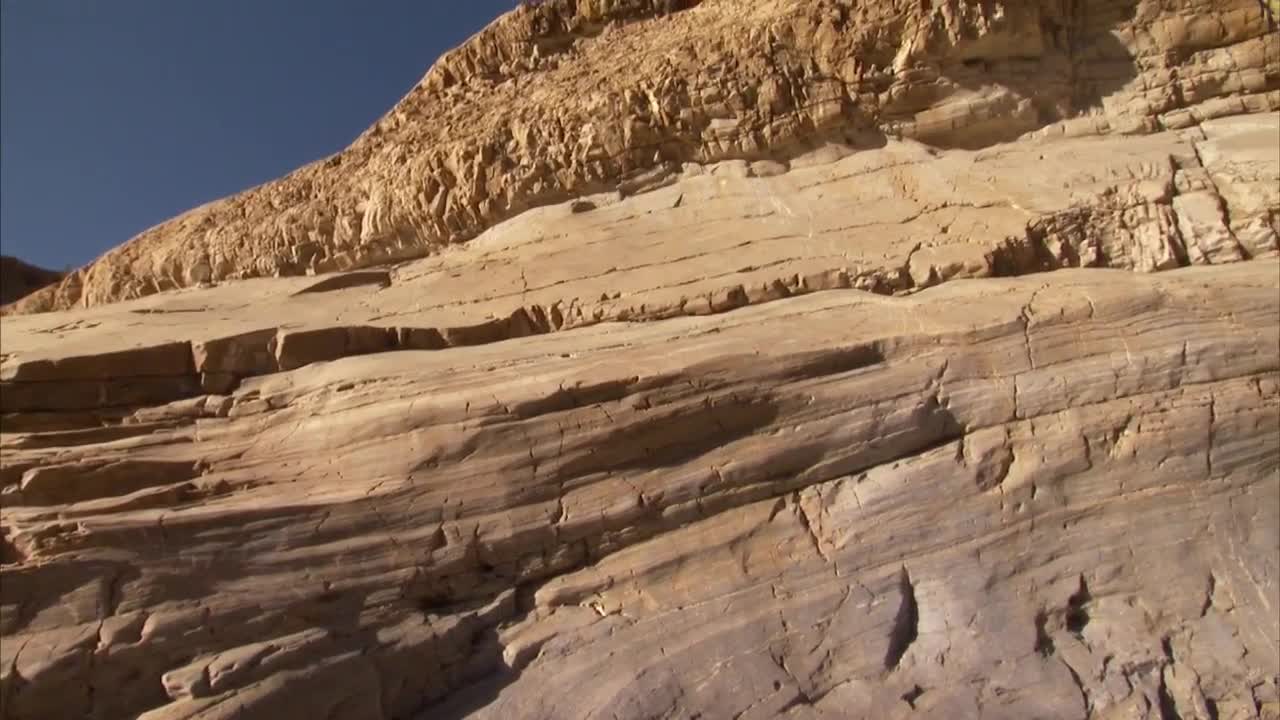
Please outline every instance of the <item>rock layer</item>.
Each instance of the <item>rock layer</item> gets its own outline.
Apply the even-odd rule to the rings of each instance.
[[[903,299],[852,290],[813,294],[720,315],[590,328],[477,347],[368,354],[248,379],[233,393],[149,408],[102,428],[5,436],[6,470],[21,473],[5,495],[4,696],[9,718],[57,716],[183,718],[518,716],[891,717],[1159,717],[1168,706],[1189,717],[1210,703],[1231,718],[1275,711],[1277,573],[1280,293],[1274,262],[1252,262],[1145,276],[1101,269],[946,284]]]
[[[602,194],[525,214],[450,252],[387,270],[238,283],[160,295],[83,311],[7,318],[0,378],[12,392],[0,404],[4,412],[84,409],[121,404],[97,400],[104,381],[167,383],[181,393],[201,380],[208,391],[225,392],[243,378],[362,352],[466,346],[614,321],[646,321],[716,313],[819,291],[854,288],[881,294],[909,293],[954,279],[1018,275],[1066,267],[1106,267],[1145,271],[1277,256],[1276,228],[1280,226],[1280,114],[1266,113],[1207,121],[1196,128],[1135,138],[1040,139],[974,151],[937,151],[910,141],[893,142],[872,153],[832,146],[782,165],[736,162],[692,167],[666,187],[630,198]],[[190,341],[187,350],[167,349],[175,340]],[[1044,164],[1055,168],[1052,174],[1028,174]]]
[[[911,138],[936,147],[978,147],[1024,135],[1130,134],[1188,127],[1210,117],[1280,109],[1280,34],[1259,0],[1005,0],[981,2],[790,0],[763,2],[663,0],[552,0],[524,4],[439,61],[402,102],[345,151],[272,183],[191,211],[143,234],[14,308],[21,313],[93,305],[226,279],[336,271],[417,257],[473,236],[524,209],[600,191],[634,192],[671,178],[687,161],[705,164],[734,159],[786,161],[826,141],[875,148],[890,138]]]

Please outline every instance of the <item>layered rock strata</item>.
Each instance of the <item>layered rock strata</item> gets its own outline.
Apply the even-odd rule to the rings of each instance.
[[[1277,274],[1274,262],[1253,262],[1143,276],[1105,269],[951,283],[900,299],[851,290],[813,294],[719,315],[596,327],[474,347],[367,354],[252,378],[232,393],[145,407],[102,427],[7,435],[4,522],[4,707],[8,718],[93,717],[199,718],[338,717],[689,717],[1166,717],[1215,706],[1220,717],[1274,717],[1280,516]]]
[[[0,319],[0,719],[64,718],[186,720],[534,718],[865,718],[1280,719],[1280,44],[1262,4],[1173,2],[706,2],[544,2],[520,8],[444,59],[388,117],[338,157],[161,225]]]
[[[173,293],[83,311],[8,318],[0,366],[0,408],[15,429],[54,420],[65,425],[81,410],[86,423],[116,407],[229,391],[245,378],[350,355],[389,350],[461,347],[615,321],[635,322],[717,313],[824,290],[857,289],[888,295],[909,293],[954,279],[1027,274],[1065,267],[1106,267],[1145,271],[1277,256],[1276,230],[1280,225],[1280,114],[1270,113],[1210,120],[1193,129],[1135,138],[1048,139],[971,151],[937,151],[910,141],[894,142],[871,154],[831,147],[794,160],[790,169],[733,162],[697,168],[667,187],[627,199],[605,194],[528,213],[449,253],[392,268],[313,277],[251,281]],[[1045,165],[1055,172],[1030,174]]]

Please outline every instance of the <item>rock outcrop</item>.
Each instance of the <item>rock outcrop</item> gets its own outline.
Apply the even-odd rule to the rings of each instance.
[[[64,274],[31,265],[15,257],[0,255],[0,304],[8,304],[28,295],[37,290],[52,284],[61,279]]]
[[[536,718],[1146,718],[1280,719],[1280,40],[1258,2],[646,2],[579,2],[524,6],[442,60],[399,107],[341,156],[158,226],[0,320],[0,717],[177,720]]]
[[[950,283],[899,299],[851,290],[816,293],[718,315],[595,327],[473,347],[363,354],[245,380],[233,393],[110,407],[113,419],[5,436],[3,631],[5,712],[9,718],[90,717],[202,718],[573,717],[735,717],[1188,717],[1214,706],[1223,718],[1276,716],[1279,312],[1276,264],[1253,262],[1144,275],[1098,269]],[[132,366],[140,377],[111,374],[124,388],[191,374],[190,357],[162,345],[83,364],[73,358],[43,366],[43,377],[89,377],[97,367]]]

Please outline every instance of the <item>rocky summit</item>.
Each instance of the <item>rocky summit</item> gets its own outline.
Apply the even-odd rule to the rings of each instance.
[[[402,102],[340,154],[156,226],[54,284],[4,308],[0,329],[0,717],[7,719],[273,720],[1010,718],[1226,720],[1280,719],[1280,40],[1274,3],[1252,0],[549,0],[523,4],[438,61]]]

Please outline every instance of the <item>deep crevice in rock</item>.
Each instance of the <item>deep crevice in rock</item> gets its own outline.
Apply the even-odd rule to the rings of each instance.
[[[1046,627],[1048,620],[1048,614],[1044,609],[1040,609],[1036,614],[1035,618],[1036,640],[1034,648],[1041,656],[1046,657],[1053,654],[1055,650],[1054,642],[1047,631]]]
[[[885,668],[890,671],[896,669],[905,654],[918,637],[919,612],[913,583],[907,569],[903,567],[899,576],[900,605],[890,635],[890,640],[884,663]]]
[[[902,700],[906,702],[913,710],[916,709],[916,701],[927,691],[917,684],[901,696]]]
[[[1064,619],[1066,629],[1078,637],[1082,638],[1084,629],[1089,622],[1090,618],[1086,605],[1092,599],[1083,575],[1080,575],[1079,586],[1076,592],[1069,597]]]

